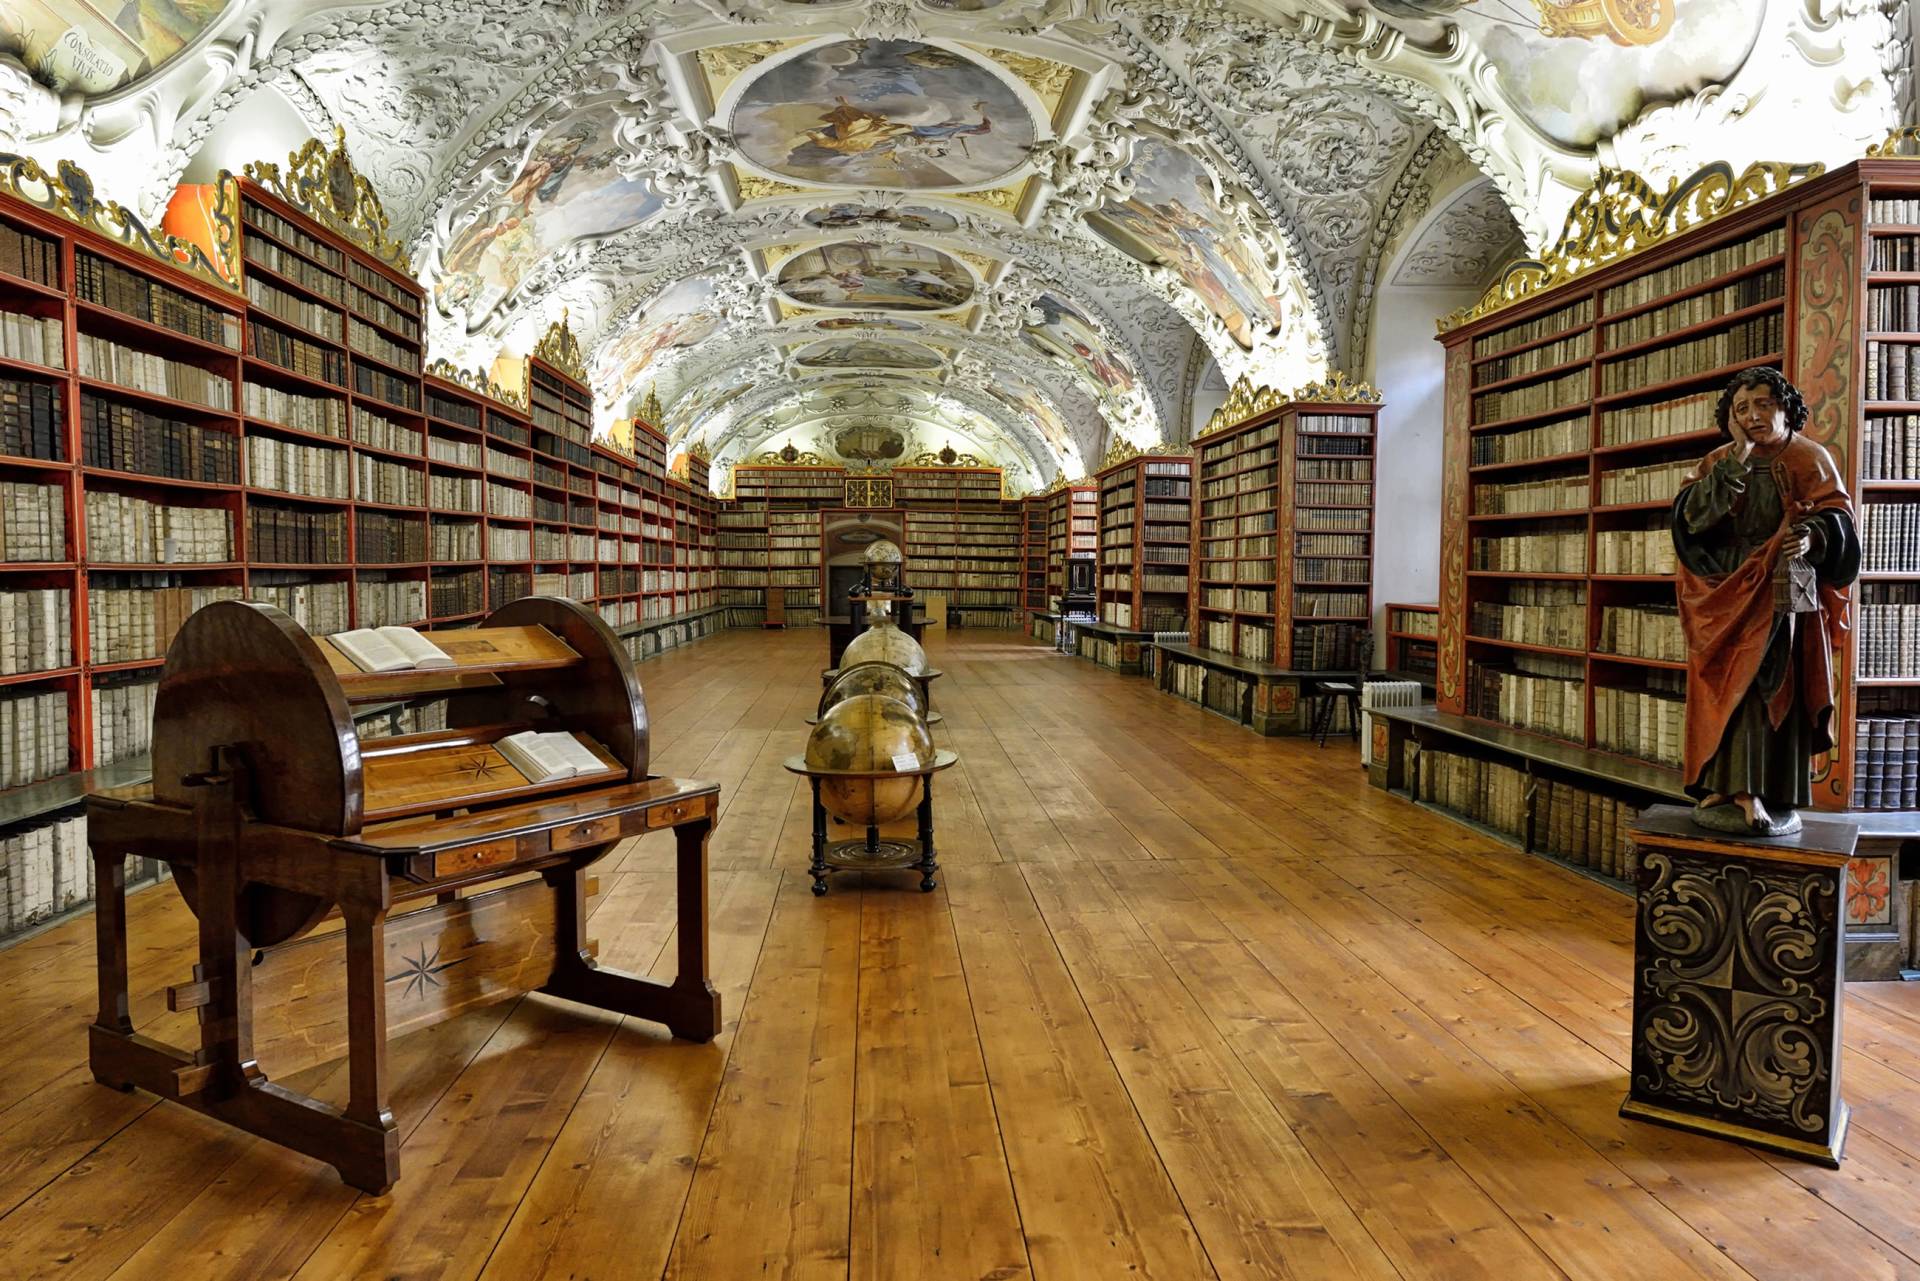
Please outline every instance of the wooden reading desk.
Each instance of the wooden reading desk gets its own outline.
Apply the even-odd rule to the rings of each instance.
[[[192,615],[170,648],[155,701],[152,782],[95,793],[88,799],[89,837],[96,866],[99,1013],[90,1030],[90,1066],[97,1080],[119,1088],[140,1087],[335,1166],[347,1184],[378,1194],[398,1179],[398,1134],[388,1106],[387,1038],[532,989],[665,1024],[678,1038],[709,1041],[720,1027],[719,999],[707,980],[707,843],[717,809],[718,785],[649,776],[647,710],[630,661],[605,623],[578,602],[534,596],[505,605],[477,629],[431,634],[455,665],[371,675],[272,607],[221,601]],[[626,838],[670,827],[677,841],[679,977],[666,985],[599,967],[583,931],[589,866]],[[129,1013],[124,858],[131,853],[167,862],[199,922],[199,959],[189,980],[168,989],[169,1009],[199,1011],[199,1046],[182,1049],[137,1034]],[[526,728],[573,731],[604,765],[599,772],[532,784],[493,745]],[[351,703],[447,695],[449,729],[361,743],[348,711]],[[262,1063],[284,1073],[346,1052],[350,1102],[341,1110],[269,1081]],[[343,928],[314,930],[336,913]]]

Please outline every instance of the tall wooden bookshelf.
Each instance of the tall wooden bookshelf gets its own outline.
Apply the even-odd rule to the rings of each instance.
[[[1028,614],[1047,612],[1050,607],[1048,590],[1049,496],[1042,493],[1031,495],[1022,501],[1021,578],[1021,607]]]
[[[1431,688],[1437,664],[1438,604],[1387,603],[1384,607],[1386,631],[1382,666],[1387,673],[1400,678],[1416,680]]]
[[[1057,599],[1067,592],[1069,585],[1068,561],[1077,560],[1092,563],[1097,561],[1099,545],[1099,500],[1097,484],[1075,484],[1047,495],[1048,562],[1046,567],[1049,599]]]
[[[1098,473],[1099,533],[1097,585],[1100,620],[1110,626],[1142,632],[1178,632],[1187,630],[1193,551],[1193,458],[1183,456],[1142,455],[1113,463]]]
[[[1199,532],[1193,606],[1193,645],[1211,651],[1295,671],[1357,670],[1371,605],[1377,397],[1346,399],[1357,390],[1338,380],[1321,398],[1283,403],[1210,431],[1197,440],[1199,470]]]

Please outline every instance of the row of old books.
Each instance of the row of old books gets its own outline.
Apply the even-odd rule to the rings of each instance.
[[[1920,573],[1920,502],[1885,502],[1863,502],[1858,509],[1862,550],[1862,570],[1868,572]]]
[[[251,417],[309,433],[344,439],[346,435],[346,405],[334,397],[302,395],[248,380],[243,384],[244,412]]]
[[[1920,583],[1867,582],[1858,586],[1859,634],[1859,678],[1920,678]]]
[[[269,582],[259,572],[250,576],[249,598],[279,608],[311,635],[329,635],[349,627],[349,585],[343,581],[315,582],[289,572]]]
[[[1860,466],[1863,479],[1920,479],[1920,413],[1896,416],[1869,415],[1865,418],[1860,449]]]
[[[1595,562],[1594,573],[1604,575],[1662,575],[1675,573],[1676,557],[1671,531],[1664,526],[1658,528],[1597,531],[1594,540]]]
[[[1371,459],[1307,459],[1298,459],[1295,464],[1295,476],[1299,480],[1370,481],[1373,477]]]
[[[1698,463],[1692,458],[1601,472],[1601,505],[1612,505],[1671,501],[1678,493],[1684,479]]]
[[[1601,365],[1600,387],[1603,395],[1666,382],[1734,364],[1757,361],[1783,350],[1785,326],[1783,313],[1776,311],[1745,320],[1724,330]]]
[[[420,430],[387,419],[356,403],[352,412],[353,438],[356,443],[391,452],[419,457],[423,451],[424,436]],[[469,446],[477,459],[478,445]],[[456,446],[460,442],[444,442]]]
[[[435,618],[450,618],[479,612],[483,607],[484,581],[478,568],[447,572],[435,572],[430,579],[430,602],[431,616]]]
[[[1516,582],[1505,585],[1507,601],[1485,600],[1472,602],[1469,614],[1469,632],[1473,636],[1526,644],[1577,650],[1586,649],[1587,613],[1584,584],[1551,582],[1545,583]]]
[[[1725,315],[1780,298],[1784,293],[1784,268],[1775,267],[1710,291],[1690,296],[1605,326],[1605,348],[1610,351],[1662,336],[1673,331],[1714,320]]]
[[[1327,531],[1340,530],[1367,531],[1370,527],[1371,513],[1367,510],[1314,509],[1309,508],[1296,511],[1296,528],[1303,530]],[[1266,517],[1250,517],[1245,519],[1268,521],[1262,528],[1272,528],[1272,517],[1269,513]]]
[[[1371,457],[1373,452],[1373,441],[1371,437],[1353,437],[1338,435],[1310,435],[1303,433],[1296,439],[1296,454],[1301,456],[1333,454]]]
[[[1477,426],[1569,408],[1589,400],[1592,385],[1590,369],[1583,366],[1568,373],[1519,387],[1477,394],[1472,400],[1471,423]]]
[[[253,307],[283,321],[337,344],[344,340],[343,316],[339,310],[277,288],[256,275],[248,275],[245,283],[249,300]]]
[[[1580,660],[1534,654],[1520,653],[1500,662],[1469,661],[1466,698],[1473,715],[1579,742],[1585,737],[1585,691],[1584,668]]]
[[[59,317],[42,317],[0,309],[0,357],[52,368],[65,368],[64,330]]]
[[[27,379],[0,378],[0,453],[43,460],[62,461],[64,457],[64,390],[59,384]]]
[[[357,360],[353,362],[353,387],[356,395],[372,397],[389,405],[406,409],[418,409],[420,405],[420,387],[416,381],[380,370]]]
[[[245,200],[242,209],[243,222],[248,227],[257,228],[307,257],[335,272],[342,271],[348,259],[341,250],[311,237],[294,224],[251,200]],[[249,244],[257,238],[243,237]]]
[[[364,454],[354,454],[354,496],[357,501],[397,506],[421,506],[425,499],[425,473],[418,468]]]
[[[407,296],[390,282],[380,277],[379,288],[393,291],[387,295],[393,302],[358,287],[357,279],[350,292],[350,304],[357,313],[396,332],[409,341],[418,342],[420,334],[419,312],[420,301]],[[350,262],[350,271],[357,273],[364,270],[357,262]]]
[[[1305,505],[1366,506],[1371,502],[1371,485],[1351,483],[1302,483],[1297,486],[1295,499],[1298,504]]]
[[[526,562],[532,559],[531,530],[497,526],[489,523],[486,533],[487,555],[488,560]]]
[[[1673,662],[1685,662],[1687,649],[1676,608],[1670,605],[1645,605],[1623,606],[1605,605],[1600,610],[1599,634],[1595,648],[1606,653]]]
[[[1359,669],[1365,641],[1364,629],[1360,625],[1351,623],[1311,624],[1296,623],[1292,629],[1292,664],[1295,669],[1311,671],[1350,671]]]
[[[224,509],[173,506],[96,489],[85,494],[88,559],[97,564],[207,564],[234,561],[232,515]]]
[[[447,715],[450,699],[440,698],[414,701],[389,709],[378,715],[362,715],[355,720],[356,736],[364,742],[448,729]]]
[[[68,693],[63,690],[41,692],[0,691],[0,787],[19,786],[68,771],[70,758],[68,736]]]
[[[54,288],[59,288],[60,242],[5,223],[0,222],[0,271],[39,284]]]
[[[76,334],[79,375],[104,381],[124,387],[227,412],[234,408],[233,382],[229,376],[213,373],[194,365],[138,350],[84,332]]]
[[[1472,509],[1475,514],[1530,514],[1584,510],[1589,506],[1590,490],[1588,478],[1584,471],[1580,474],[1513,483],[1480,483],[1473,486]]]
[[[478,469],[483,465],[482,446],[476,442],[465,442],[438,435],[429,435],[427,439],[427,455],[430,460]],[[403,450],[399,452],[417,452],[417,450]],[[365,443],[379,444],[370,440]]]
[[[248,354],[257,359],[308,378],[340,386],[345,384],[345,356],[340,351],[303,340],[264,323],[253,323],[248,326]]]
[[[1296,593],[1294,599],[1294,614],[1298,617],[1317,617],[1350,618],[1366,613],[1366,596],[1362,592],[1311,590]]]
[[[1651,441],[1712,428],[1715,424],[1715,411],[1720,391],[1690,393],[1654,402],[1611,408],[1602,411],[1599,423],[1599,444],[1604,447]]]
[[[1587,414],[1514,431],[1476,433],[1471,437],[1470,466],[1526,461],[1585,451],[1590,444],[1590,428]]]
[[[420,357],[416,348],[394,341],[378,330],[352,317],[349,323],[349,344],[354,351],[410,372],[418,373],[420,369]]]
[[[144,274],[81,249],[75,253],[76,293],[80,299],[228,350],[240,349],[241,321],[236,313],[222,310],[161,283]]]
[[[1231,619],[1210,619],[1201,623],[1199,639],[1201,647],[1221,652],[1233,652],[1234,644],[1234,625]]]
[[[1296,533],[1294,543],[1295,555],[1344,556],[1366,556],[1369,552],[1367,535],[1358,534],[1338,534]],[[1242,551],[1249,551],[1244,545],[1264,540],[1244,539]],[[1265,550],[1272,551],[1269,539],[1269,545]]]
[[[481,509],[484,482],[480,476],[451,474],[443,472],[430,472],[428,479],[428,505],[435,512],[455,512],[478,513]]]
[[[45,485],[24,481],[0,481],[0,562],[61,562],[66,560],[66,491],[61,485]]]
[[[1297,427],[1299,433],[1319,433],[1371,435],[1373,430],[1373,420],[1369,415],[1304,413],[1298,418]],[[1186,467],[1185,463],[1167,465],[1170,471]],[[1148,475],[1156,474],[1155,465],[1148,464]]]
[[[1474,343],[1473,356],[1477,359],[1488,357],[1509,349],[1544,339],[1572,328],[1589,324],[1593,318],[1593,298],[1584,297],[1567,306],[1525,322],[1480,336]]]
[[[486,510],[489,515],[509,519],[531,519],[533,512],[532,496],[530,492],[511,488],[489,480],[486,485]]]
[[[344,302],[345,284],[341,279],[297,255],[256,237],[243,237],[242,253],[246,263],[257,265],[337,303]]]
[[[482,425],[482,412],[480,406],[466,401],[449,398],[430,388],[426,393],[427,411],[431,417],[446,423],[478,431]]]
[[[188,616],[213,601],[241,599],[240,586],[178,586],[169,575],[128,574],[90,581],[87,602],[90,661],[96,665],[137,661],[163,656]]]
[[[71,592],[64,588],[32,588],[23,590],[0,591],[0,676],[61,669],[73,665]]]
[[[88,465],[134,473],[216,484],[235,484],[239,476],[239,439],[234,433],[181,420],[83,392],[80,401],[84,455]]]
[[[424,580],[412,579],[383,581],[360,578],[355,583],[358,626],[362,628],[409,624],[424,621],[428,615],[428,585]]]
[[[1300,583],[1340,583],[1363,584],[1370,582],[1370,565],[1364,560],[1348,558],[1339,559],[1296,558],[1294,564],[1294,579]]]
[[[428,537],[427,522],[424,518],[379,511],[360,510],[355,512],[355,560],[361,563],[418,563],[428,559]]]
[[[443,563],[481,560],[481,535],[479,522],[475,520],[446,519],[436,513],[429,519],[429,551],[431,560]]]
[[[1613,878],[1633,880],[1638,868],[1629,835],[1638,811],[1632,806],[1567,783],[1530,777],[1515,767],[1430,748],[1416,759],[1425,766],[1426,800],[1522,840],[1531,821],[1531,847]],[[1410,759],[1415,746],[1408,744]]]
[[[1668,267],[1613,286],[1604,293],[1603,305],[1606,312],[1612,313],[1656,301],[1718,277],[1738,271],[1785,253],[1786,232],[1784,227],[1775,227],[1750,238],[1694,256]]]
[[[1474,570],[1513,573],[1579,573],[1585,571],[1587,534],[1583,528],[1561,532],[1473,538],[1470,550],[1470,568]]]
[[[508,453],[489,444],[485,450],[485,468],[490,474],[525,480],[532,479],[532,463],[528,458]]]
[[[1868,290],[1866,329],[1876,332],[1911,332],[1920,329],[1920,284],[1874,285]]]
[[[249,506],[248,515],[249,559],[254,562],[288,564],[346,564],[349,560],[345,511],[330,511],[256,503]]]
[[[1643,690],[1598,686],[1594,690],[1594,740],[1597,747],[1676,768],[1681,764],[1685,730],[1684,690]],[[1670,675],[1678,680],[1681,674],[1653,672],[1649,678]]]
[[[1863,392],[1868,400],[1906,401],[1920,397],[1920,345],[1869,340],[1866,345],[1866,360]]]
[[[1920,236],[1878,236],[1873,239],[1868,264],[1869,270],[1908,273],[1920,270]]]
[[[1857,718],[1852,804],[1859,809],[1920,809],[1920,716],[1908,714],[1896,716],[1873,716]]]
[[[253,487],[307,497],[345,500],[349,495],[349,456],[346,450],[330,446],[305,444],[262,435],[247,437],[245,455],[247,483]]]
[[[1475,367],[1471,381],[1473,387],[1482,387],[1516,377],[1539,372],[1591,356],[1593,336],[1590,329],[1583,329],[1573,334],[1512,355],[1487,360]]]
[[[1869,215],[1872,222],[1882,224],[1909,224],[1920,223],[1920,197],[1875,197],[1870,202]]]
[[[81,814],[16,828],[0,838],[0,931],[15,932],[44,921],[94,898],[94,866],[86,835],[86,818]]]
[[[106,765],[146,753],[151,747],[152,722],[159,677],[148,672],[100,681],[93,690],[91,726],[93,757],[96,766]]]

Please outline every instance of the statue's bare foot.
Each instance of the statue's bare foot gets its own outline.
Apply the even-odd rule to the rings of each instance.
[[[1697,802],[1695,810],[1707,810],[1728,803],[1730,799],[1726,794],[1715,792],[1711,792]]]
[[[1737,794],[1732,799],[1733,803],[1740,808],[1755,831],[1760,832],[1765,830],[1769,816],[1763,802],[1756,796],[1749,794]]]

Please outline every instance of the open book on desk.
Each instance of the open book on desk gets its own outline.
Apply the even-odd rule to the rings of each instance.
[[[494,745],[502,756],[525,776],[530,783],[540,784],[609,771],[609,767],[571,733],[563,731],[540,732],[528,730],[498,740]]]
[[[454,666],[451,657],[415,630],[405,626],[387,626],[378,628],[365,628],[336,633],[328,638],[335,647],[363,671],[376,673],[404,670],[444,668]]]

